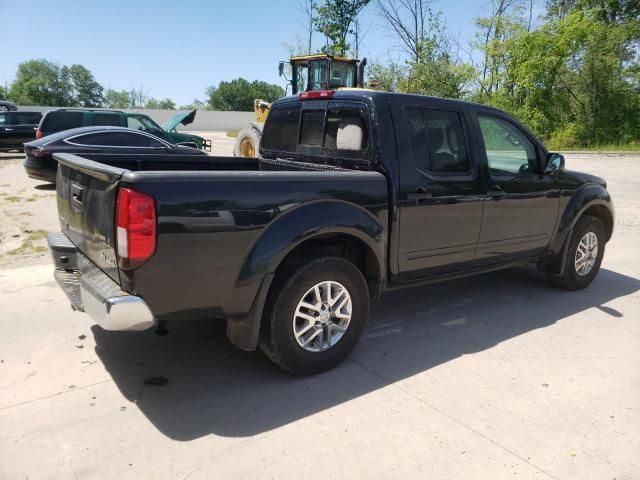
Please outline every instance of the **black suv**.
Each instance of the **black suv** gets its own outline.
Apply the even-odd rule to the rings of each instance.
[[[0,151],[19,150],[23,150],[23,143],[31,141],[35,138],[36,131],[42,115],[40,112],[20,111],[0,111]]]

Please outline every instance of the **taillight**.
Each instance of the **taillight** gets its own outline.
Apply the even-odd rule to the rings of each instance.
[[[37,149],[32,149],[30,152],[32,156],[42,158],[40,157],[44,157],[50,154],[50,152],[45,149],[41,148],[35,148]]]
[[[334,91],[330,90],[317,90],[315,91],[303,92],[298,95],[299,100],[325,99],[332,99]]]
[[[156,245],[156,215],[155,200],[149,195],[127,188],[120,188],[118,192],[116,211],[116,242],[119,267],[128,271],[139,266],[151,257],[155,251]]]
[[[44,137],[43,136],[42,131],[39,130],[39,128],[36,132],[36,139],[40,139]]]

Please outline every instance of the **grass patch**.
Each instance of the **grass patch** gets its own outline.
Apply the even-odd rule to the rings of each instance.
[[[21,198],[16,196],[5,196],[5,200],[10,202],[14,202],[14,203],[22,201],[21,200]]]
[[[25,200],[28,202],[33,202],[39,199],[44,198],[48,198],[54,195],[50,194],[33,194],[28,198]]]
[[[636,152],[640,153],[640,143],[636,142],[632,142],[621,144],[608,144],[585,146],[568,146],[551,142],[549,142],[544,145],[551,151],[572,152],[570,151],[591,152]]]
[[[226,132],[227,137],[235,138],[238,136],[239,132],[239,130],[231,130]]]
[[[47,237],[48,232],[43,229],[40,229],[32,231],[27,231],[27,237],[23,241],[22,245],[15,249],[8,251],[8,255],[14,256],[26,253],[42,253],[47,251],[46,247],[42,245],[34,245],[34,242],[37,242]]]

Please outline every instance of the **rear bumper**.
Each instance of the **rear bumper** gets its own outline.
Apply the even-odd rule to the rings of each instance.
[[[80,252],[63,232],[48,234],[48,243],[53,257],[55,268],[54,274],[55,278],[69,299],[73,309],[85,312],[103,329],[113,331],[136,331],[148,329],[155,324],[155,320],[150,310],[142,298],[122,291],[118,285]]]

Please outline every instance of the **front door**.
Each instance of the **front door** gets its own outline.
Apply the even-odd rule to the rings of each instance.
[[[402,278],[413,279],[463,269],[473,260],[481,226],[483,194],[479,173],[469,147],[467,120],[463,112],[444,110],[425,104],[401,108],[394,114],[396,118],[400,169],[398,267]]]
[[[492,114],[479,113],[477,117],[483,145],[482,153],[486,156],[486,167],[485,171],[487,188],[481,233],[476,256],[476,260],[483,263],[492,263],[536,255],[547,247],[554,229],[559,207],[559,191],[555,176],[545,175],[543,171],[542,151],[532,139],[518,126],[507,118]]]

